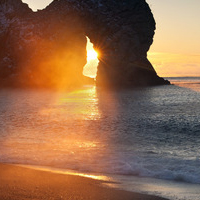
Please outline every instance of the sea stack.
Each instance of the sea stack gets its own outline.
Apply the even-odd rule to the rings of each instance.
[[[86,36],[89,37],[95,48],[99,53],[99,63],[96,81],[97,85],[104,87],[110,86],[114,88],[122,87],[126,88],[128,87],[147,86],[169,84],[169,82],[158,76],[153,67],[147,58],[147,53],[153,41],[155,26],[155,21],[148,5],[145,0],[55,0],[45,9],[34,13],[20,0],[0,1],[0,24],[1,28],[0,37],[1,44],[0,55],[0,67],[1,81],[8,84],[17,82],[21,85],[38,85],[36,86],[44,85],[48,87],[58,87],[65,85],[71,85],[69,86],[84,84],[85,79],[82,74],[82,70],[86,62]],[[59,84],[55,81],[59,80]]]

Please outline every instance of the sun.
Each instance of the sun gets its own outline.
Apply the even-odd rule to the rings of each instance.
[[[93,43],[91,43],[89,38],[87,37],[86,36],[87,40],[87,45],[86,49],[87,53],[87,62],[83,69],[83,75],[88,77],[93,78],[95,79],[97,75],[97,69],[99,62],[99,58],[98,60],[99,54],[95,49],[94,50]]]
[[[98,54],[93,48],[92,50],[88,50],[87,53],[87,60],[88,62],[92,60],[94,60],[98,58]]]

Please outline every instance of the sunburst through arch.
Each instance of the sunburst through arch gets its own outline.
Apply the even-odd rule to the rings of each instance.
[[[95,79],[97,74],[97,70],[99,62],[98,56],[99,56],[98,52],[94,49],[93,44],[93,42],[92,44],[90,40],[86,35],[87,40],[87,44],[86,48],[87,54],[87,62],[83,69],[83,75],[88,77],[93,78]]]

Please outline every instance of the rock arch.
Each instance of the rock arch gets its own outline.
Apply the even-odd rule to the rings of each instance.
[[[153,16],[149,7],[145,0],[111,0],[113,1],[99,0],[94,1],[92,0],[83,1],[61,0],[56,0],[45,10],[48,12],[54,9],[58,9],[64,13],[71,12],[78,17],[83,27],[85,34],[89,36],[90,40],[94,43],[94,45],[100,52],[100,60],[97,77],[97,84],[99,85],[126,86],[141,86],[163,84],[167,84],[168,82],[157,76],[156,72],[147,58],[147,53],[153,41],[155,26],[155,22]]]
[[[34,13],[24,6],[21,0],[12,0],[19,3],[16,9],[19,10],[13,15],[21,20],[19,27],[19,33],[16,38],[21,34],[22,29],[25,30],[25,35],[27,38],[22,37],[16,46],[26,49],[27,56],[30,57],[28,65],[34,67],[21,71],[30,71],[36,69],[34,61],[38,59],[44,64],[37,68],[40,72],[46,78],[45,83],[51,82],[50,86],[57,83],[52,81],[52,77],[45,74],[45,70],[53,69],[56,63],[52,62],[52,57],[58,60],[62,60],[59,56],[63,54],[66,56],[65,61],[67,63],[58,63],[57,69],[63,64],[65,67],[52,74],[58,73],[56,78],[63,79],[63,85],[68,84],[66,80],[73,77],[70,84],[77,84],[85,81],[82,73],[82,69],[86,62],[86,54],[85,50],[86,44],[86,35],[88,36],[95,47],[100,53],[99,64],[97,76],[97,85],[103,86],[122,87],[144,86],[164,84],[170,83],[159,77],[150,63],[147,58],[147,53],[153,41],[155,26],[155,22],[153,16],[149,7],[145,0],[113,0],[109,1],[105,0],[54,0],[46,9]],[[23,58],[18,59],[19,55],[12,55],[9,59],[14,60],[19,59],[21,66],[25,64]],[[21,4],[26,13],[25,16],[20,16],[19,5]],[[26,44],[25,40],[30,42]],[[6,55],[10,55],[8,51]],[[33,51],[30,53],[30,48]],[[59,74],[62,74],[61,78]]]

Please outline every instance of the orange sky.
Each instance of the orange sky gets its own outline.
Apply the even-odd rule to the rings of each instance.
[[[200,0],[147,0],[154,15],[156,22],[156,32],[153,45],[152,45],[148,54],[148,57],[159,75],[162,76],[200,76],[200,11],[199,13],[200,5]]]
[[[155,68],[159,76],[200,76],[200,19],[200,11],[199,13],[200,5],[200,0],[146,0],[150,7],[154,15],[156,22],[156,32],[153,45],[152,45],[148,54],[148,57]],[[22,0],[23,2],[27,2],[32,9],[36,10],[41,9],[53,1],[51,0]]]

